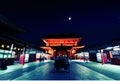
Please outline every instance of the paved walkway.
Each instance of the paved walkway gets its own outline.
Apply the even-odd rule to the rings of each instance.
[[[25,63],[24,65],[17,63],[16,64],[7,66],[7,69],[5,70],[0,70],[0,75],[3,74],[7,73],[20,69],[29,68],[27,67],[35,66],[49,62],[50,62],[50,60],[46,60],[43,62],[33,62]]]
[[[89,63],[78,61],[80,60],[72,60],[75,62],[90,69],[98,72],[103,74],[116,80],[120,80],[120,65],[106,64],[99,63],[95,62],[87,62]]]
[[[107,64],[102,65],[101,63],[91,62],[87,63],[81,62],[77,60],[72,60],[70,63],[70,73],[66,73],[64,70],[58,71],[55,70],[54,66],[53,61],[48,61],[43,63],[37,62],[27,63],[23,66],[24,65],[19,64],[8,66],[8,69],[3,71],[0,71],[0,80],[120,80],[119,74],[120,76],[119,70],[120,72],[120,66],[115,65]]]

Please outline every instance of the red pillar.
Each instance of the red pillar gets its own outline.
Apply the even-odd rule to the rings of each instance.
[[[21,56],[20,54],[20,59],[19,60],[20,64],[23,64],[24,66],[24,57],[25,57],[23,53]]]
[[[72,57],[72,50],[70,50],[70,57]]]
[[[102,64],[104,64],[104,54],[101,54],[102,60]]]

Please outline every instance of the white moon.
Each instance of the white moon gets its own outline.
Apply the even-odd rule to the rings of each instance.
[[[71,17],[67,18],[70,20],[71,20]]]

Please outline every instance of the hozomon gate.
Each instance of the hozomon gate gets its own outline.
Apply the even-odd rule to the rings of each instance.
[[[65,55],[72,57],[73,55],[74,54],[75,54],[78,49],[81,49],[85,47],[83,46],[78,46],[78,42],[80,42],[82,38],[44,38],[42,39],[46,45],[44,46],[40,46],[40,48],[44,49],[46,52],[47,53],[51,54],[54,58],[55,55],[62,55],[60,54]]]

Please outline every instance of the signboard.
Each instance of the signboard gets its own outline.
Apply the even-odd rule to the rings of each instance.
[[[120,55],[120,50],[116,50],[118,51],[112,51],[112,55]]]
[[[8,55],[6,54],[4,54],[4,58],[8,58]]]
[[[4,53],[4,50],[2,49],[0,49],[0,53]]]
[[[28,62],[29,60],[29,54],[25,54],[25,62]]]
[[[3,58],[3,54],[0,54],[0,58]]]
[[[36,51],[30,51],[29,54],[36,54]]]
[[[40,58],[40,53],[37,53],[36,56],[36,58]]]
[[[97,56],[97,60],[98,62],[102,62],[101,55],[101,53],[97,53],[96,56]]]

